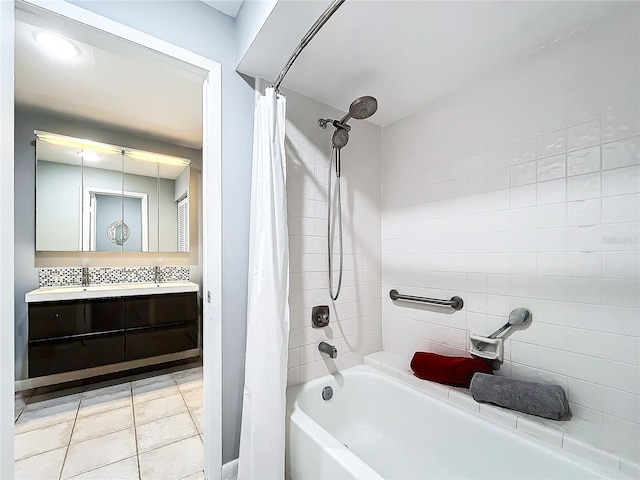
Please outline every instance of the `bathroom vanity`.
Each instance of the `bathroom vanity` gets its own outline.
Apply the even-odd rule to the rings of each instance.
[[[25,299],[28,304],[29,327],[28,357],[30,378],[62,374],[84,370],[84,374],[72,376],[79,378],[146,365],[179,358],[198,355],[199,316],[198,295],[198,285],[191,282],[168,282],[164,283],[150,283],[40,288],[26,294]]]

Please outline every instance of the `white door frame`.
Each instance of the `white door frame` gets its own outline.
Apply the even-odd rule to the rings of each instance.
[[[14,3],[10,1],[0,1],[0,226],[0,300],[0,319],[14,319],[14,258],[14,90]],[[0,478],[13,478],[14,446],[13,430],[14,410],[14,321],[0,321]]]
[[[130,198],[136,198],[141,199],[141,213],[142,217],[141,226],[142,252],[149,252],[148,242],[149,238],[148,231],[148,198],[149,194],[142,192],[125,191],[98,187],[85,187],[83,194],[82,213],[82,230],[83,234],[82,251],[96,251],[96,203],[91,201],[94,200],[96,194],[103,195],[120,196]]]
[[[203,283],[204,415],[204,425],[208,434],[204,437],[205,475],[208,480],[220,480],[222,467],[221,428],[221,347],[222,280],[221,257],[222,236],[221,155],[221,64],[213,60],[61,0],[24,0],[24,4],[64,17],[198,67],[209,73],[203,85],[203,216],[202,276]],[[14,323],[5,319],[14,319],[14,179],[14,49],[15,1],[0,0],[0,226],[0,318],[6,321],[0,321],[0,420],[0,478],[13,478],[14,462],[14,396],[14,369],[8,367],[14,365]]]

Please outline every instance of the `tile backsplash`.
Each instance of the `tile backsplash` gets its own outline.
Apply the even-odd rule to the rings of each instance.
[[[140,267],[89,267],[89,284],[95,284],[153,282],[155,279],[155,267],[151,266],[144,266]],[[82,285],[82,267],[71,267],[69,268],[43,268],[39,270],[39,287],[46,287]],[[160,281],[181,281],[190,279],[190,268],[187,266],[159,266]]]

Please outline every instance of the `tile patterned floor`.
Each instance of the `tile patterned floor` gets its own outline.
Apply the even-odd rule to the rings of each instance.
[[[16,393],[15,432],[15,479],[20,480],[103,479],[114,480],[158,480],[203,479],[202,406],[202,367],[183,368],[136,376],[85,387],[58,391],[39,390]]]

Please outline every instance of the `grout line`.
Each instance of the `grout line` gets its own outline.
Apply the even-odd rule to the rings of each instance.
[[[71,480],[78,477],[79,476],[84,475],[90,472],[92,472],[105,467],[108,466],[133,458],[135,456],[131,456],[126,458],[115,461],[92,469],[84,472],[79,473],[68,479],[69,480]]]
[[[187,411],[191,419],[192,423],[196,429],[196,431],[200,436],[202,433],[198,428],[198,426],[196,422],[193,417],[191,408],[190,408],[185,399],[182,391],[179,387],[179,385],[178,384],[178,389],[184,403],[187,408]],[[204,388],[202,394],[204,397]],[[175,381],[175,376],[174,379]],[[204,401],[203,404],[204,406]]]
[[[149,450],[142,453],[143,455],[174,444],[190,439],[201,436],[201,435],[198,431],[198,433],[180,439],[174,440],[168,443],[154,448]]]
[[[76,411],[76,415],[74,419],[71,434],[69,440],[66,447],[62,446],[48,451],[38,453],[45,453],[56,450],[62,448],[66,448],[65,455],[62,465],[59,478],[61,478],[64,467],[65,466],[69,448],[70,448],[77,421],[79,418],[79,409],[81,405],[82,401],[82,394],[87,392],[80,392],[81,396]],[[74,444],[75,445],[107,435],[121,431],[131,428],[132,427],[127,427],[119,430],[83,440]],[[43,427],[40,428],[47,428],[51,427],[72,421],[67,419],[67,421],[61,422]],[[35,431],[41,429],[34,429],[22,433],[27,433]],[[107,413],[114,410],[110,410],[105,412],[101,412],[93,415],[96,415],[102,413]],[[24,458],[30,458],[39,454],[35,454]],[[82,418],[88,418],[92,416],[90,415]],[[101,468],[100,466],[96,468]]]
[[[79,392],[80,398],[77,405],[70,436],[66,448],[64,445],[48,451],[32,455],[19,460],[23,460],[34,456],[63,448],[65,448],[65,453],[58,478],[60,480],[65,467],[71,443],[78,419],[87,418],[105,413],[111,412],[117,409],[127,407],[119,407],[96,413],[82,417],[79,417],[79,410],[84,396],[89,390],[84,390]],[[134,436],[136,444],[136,456],[138,468],[138,477],[140,478],[140,472],[139,451],[137,437],[137,425],[135,412],[136,406],[133,400],[134,399],[133,390],[133,383],[129,380],[129,392],[131,405],[133,416],[133,422]],[[202,439],[202,435],[199,431],[191,413],[191,410],[188,406],[184,398],[183,392],[180,389],[172,372],[171,374],[172,378],[178,388],[179,393],[194,426],[196,431],[195,435],[171,442],[167,444],[155,448],[148,451],[152,451],[174,443],[198,436]],[[79,444],[83,442],[91,440],[132,428],[131,425],[127,427],[119,430],[83,440],[74,444]],[[32,430],[28,430],[21,433],[26,433],[35,431],[44,428],[52,427],[64,423],[71,422],[71,420],[66,420],[50,425]],[[94,468],[88,471],[96,470],[105,466],[125,460],[132,457],[128,457],[123,459]],[[154,421],[185,413],[186,412],[176,412],[176,413],[151,421]],[[17,422],[28,404],[28,401],[22,409],[21,413],[15,421]],[[34,390],[29,398],[29,402],[36,391]],[[82,472],[77,475],[80,475],[87,472]],[[148,402],[142,402],[143,404]]]
[[[141,423],[138,425],[142,426],[162,420],[176,416],[184,414],[188,412],[188,408],[186,411],[174,412],[162,417],[160,417],[147,421],[145,423]]]
[[[20,412],[17,417],[14,418],[14,425],[17,424],[18,421],[22,415],[26,406],[26,404],[24,408],[23,406],[20,410]],[[15,414],[15,409],[14,411],[14,416]]]
[[[62,445],[57,447],[31,454],[27,456],[19,458],[20,459],[14,459],[14,462],[22,461],[25,460],[30,459],[36,456],[62,449],[62,448],[66,448],[65,445]]]
[[[71,442],[75,428],[78,417],[79,410],[82,399],[82,392],[78,401],[75,418],[74,418],[70,436],[69,439],[60,471],[59,480],[62,478],[62,474],[64,470],[64,466],[65,466]]]
[[[139,454],[139,449],[137,435],[136,409],[136,407],[133,396],[133,382],[130,382],[130,390],[132,407],[133,419],[134,435],[134,439],[136,447],[136,459],[138,475],[138,479],[142,478],[141,477],[140,465]]]

